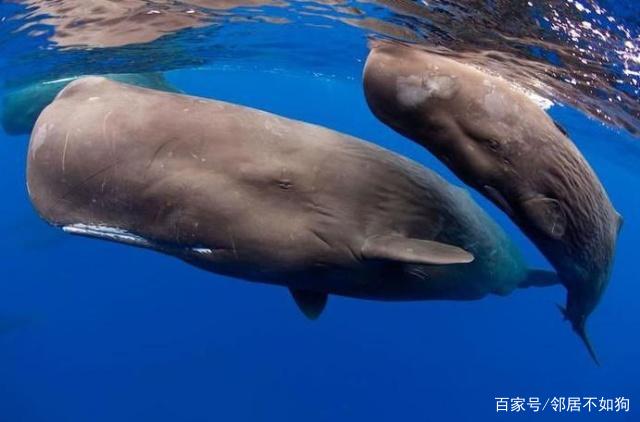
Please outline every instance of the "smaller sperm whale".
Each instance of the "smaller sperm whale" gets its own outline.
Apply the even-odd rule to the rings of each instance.
[[[320,127],[233,104],[135,87],[94,76],[71,82],[40,115],[29,144],[27,174],[29,197],[42,218],[69,233],[109,240],[151,249],[171,255],[207,271],[289,288],[296,303],[309,318],[316,318],[324,308],[329,294],[376,300],[476,300],[490,294],[505,295],[520,287],[543,286],[558,283],[555,273],[528,269],[516,247],[465,191],[450,184],[426,168],[373,144]]]
[[[597,176],[561,127],[524,94],[514,89],[504,80],[448,58],[405,45],[381,42],[373,45],[364,70],[364,90],[369,107],[380,120],[402,134],[426,147],[466,183],[480,192],[508,214],[554,266],[568,291],[566,307],[561,307],[562,313],[585,344],[593,359],[598,361],[586,331],[586,321],[600,301],[609,281],[622,218],[613,207]]]

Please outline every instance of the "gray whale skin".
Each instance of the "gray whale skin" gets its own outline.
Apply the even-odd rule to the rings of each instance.
[[[28,156],[28,189],[33,204],[44,219],[70,233],[101,238],[153,249],[179,258],[202,269],[247,280],[287,286],[305,315],[315,319],[323,310],[329,294],[379,300],[478,299],[488,294],[506,295],[518,287],[555,285],[556,274],[527,269],[517,249],[499,228],[472,200],[468,193],[413,162],[364,141],[317,126],[236,105],[136,87],[93,76],[71,82],[40,115],[30,141]]]
[[[574,330],[584,342],[597,364],[597,358],[586,332],[586,320],[600,301],[609,281],[618,234],[623,220],[615,210],[597,176],[561,127],[523,93],[514,89],[506,81],[451,59],[416,48],[388,42],[374,42],[364,70],[364,90],[370,108],[379,119],[400,133],[426,147],[464,181],[490,199],[508,215],[536,245],[556,269],[568,292],[566,307],[560,307],[563,314],[572,324]]]

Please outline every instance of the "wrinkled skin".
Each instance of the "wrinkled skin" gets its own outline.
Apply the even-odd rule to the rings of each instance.
[[[42,110],[55,99],[56,95],[69,83],[80,77],[76,76],[52,81],[38,82],[7,93],[3,99],[3,103],[1,120],[3,129],[10,135],[29,134]],[[151,73],[142,74],[108,74],[104,76],[110,79],[134,85],[166,91],[177,92],[164,78],[161,74]]]
[[[296,292],[328,293],[379,300],[478,299],[490,293],[504,295],[516,288],[536,284],[524,266],[521,255],[497,225],[470,199],[469,194],[415,163],[366,142],[323,128],[236,105],[135,87],[91,76],[71,83],[39,117],[31,139],[28,158],[28,188],[33,203],[42,217],[67,231],[151,248],[177,257],[206,270],[254,281],[284,285]],[[440,242],[455,248],[456,263],[424,265],[418,249],[406,245],[424,240]]]
[[[586,161],[561,128],[530,99],[503,80],[451,59],[399,44],[381,42],[373,45],[364,71],[364,88],[369,107],[379,119],[399,132],[429,149],[466,183],[479,191],[506,212],[543,253],[556,269],[568,291],[567,305],[563,312],[596,359],[586,333],[586,321],[601,299],[609,280],[617,238],[622,219],[612,206],[602,185]]]

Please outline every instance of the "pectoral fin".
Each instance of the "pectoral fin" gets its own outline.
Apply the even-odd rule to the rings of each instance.
[[[567,217],[563,209],[561,204],[558,200],[545,197],[536,197],[526,201],[522,204],[525,212],[531,224],[532,224],[553,239],[560,239],[565,233],[567,222]]]
[[[586,328],[584,320],[577,322],[571,319],[568,313],[566,308],[558,304],[557,306],[563,316],[565,321],[570,321],[572,324],[575,333],[577,334],[584,344],[590,356],[593,360],[597,366],[601,366],[598,358],[594,348],[586,331]]]
[[[328,294],[306,290],[300,290],[290,289],[293,298],[300,309],[308,319],[313,320],[317,319],[321,314],[325,307],[328,299]]]
[[[539,287],[549,287],[557,285],[562,285],[562,282],[556,273],[552,271],[532,269],[533,270],[529,270],[524,281],[520,283],[519,288]]]
[[[469,263],[474,260],[474,256],[468,252],[458,247],[435,241],[408,238],[398,235],[372,236],[365,241],[361,251],[362,255],[365,259],[375,259],[396,261],[411,264],[444,265]]]

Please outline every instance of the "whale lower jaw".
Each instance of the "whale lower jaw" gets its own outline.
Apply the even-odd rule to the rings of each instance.
[[[146,248],[163,252],[175,254],[180,252],[198,256],[208,256],[214,253],[213,249],[206,247],[188,247],[182,248],[165,245],[152,241],[123,229],[102,225],[94,225],[80,223],[62,226],[63,231],[70,234],[93,238],[110,241],[137,247]]]
[[[67,233],[88,237],[106,240],[129,245],[147,248],[155,248],[156,244],[140,236],[131,233],[123,229],[100,225],[77,224],[68,225],[62,226],[62,230]]]

